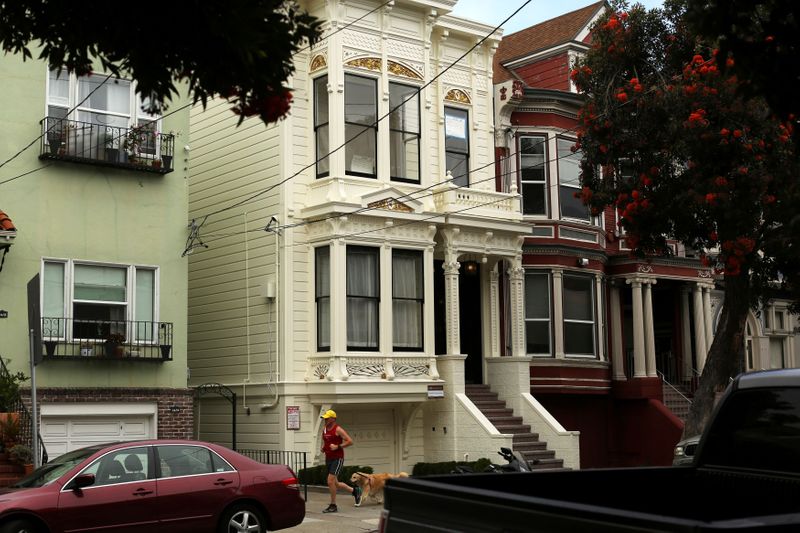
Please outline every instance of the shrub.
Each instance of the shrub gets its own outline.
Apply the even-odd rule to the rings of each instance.
[[[21,464],[31,464],[33,461],[33,455],[31,449],[27,445],[21,444],[17,444],[12,446],[8,452],[10,460],[16,463]]]
[[[314,485],[327,485],[327,466],[323,464],[317,466],[301,469],[298,474],[298,479],[301,484]],[[341,481],[347,483],[354,472],[374,473],[372,467],[368,466],[344,466],[338,478]]]
[[[426,463],[422,462],[414,464],[412,476],[422,476],[444,474],[448,474],[452,473],[456,466],[465,466],[469,467],[475,472],[484,472],[492,462],[487,458],[481,458],[473,462],[457,461],[452,461],[432,463]]]

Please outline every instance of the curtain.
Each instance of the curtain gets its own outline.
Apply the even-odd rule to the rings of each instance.
[[[325,246],[316,249],[315,253],[316,257],[315,272],[315,296],[317,307],[317,349],[330,348],[330,325],[331,321],[330,310],[330,251],[329,247]]]
[[[421,349],[423,340],[423,268],[421,252],[395,251],[393,255],[392,275],[393,295],[393,345],[395,349]]]
[[[346,275],[347,291],[347,340],[348,347],[357,348],[378,348],[378,250],[373,248],[348,247],[347,254],[347,271]]]

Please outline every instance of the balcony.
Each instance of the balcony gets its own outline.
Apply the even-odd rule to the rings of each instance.
[[[173,324],[166,322],[132,321],[107,321],[44,317],[42,321],[43,360],[137,360],[158,362],[172,360],[173,332]]]
[[[175,135],[160,133],[146,126],[127,128],[104,125],[52,117],[47,117],[40,122],[42,134],[40,141],[40,159],[63,161],[127,169],[160,174],[165,174],[173,171],[173,162]]]

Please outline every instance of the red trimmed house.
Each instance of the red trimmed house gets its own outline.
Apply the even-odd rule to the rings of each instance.
[[[523,218],[534,226],[524,243],[526,348],[530,359],[530,392],[567,430],[580,430],[580,467],[670,464],[674,444],[679,441],[691,386],[704,363],[720,301],[710,270],[703,268],[692,250],[674,242],[674,256],[643,261],[632,257],[625,245],[625,235],[619,232],[613,209],[593,218],[574,193],[579,190],[579,153],[573,153],[577,114],[583,100],[568,77],[575,60],[589,49],[591,24],[606,10],[606,2],[598,2],[502,38],[494,59],[497,190],[521,193]]]

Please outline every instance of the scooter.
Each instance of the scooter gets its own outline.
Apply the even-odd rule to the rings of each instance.
[[[492,464],[488,467],[490,471],[502,473],[509,472],[531,472],[532,470],[531,465],[519,451],[513,451],[510,449],[502,446],[498,454],[501,455],[507,462],[507,464],[501,465]],[[532,464],[538,463],[538,460],[534,459]]]

